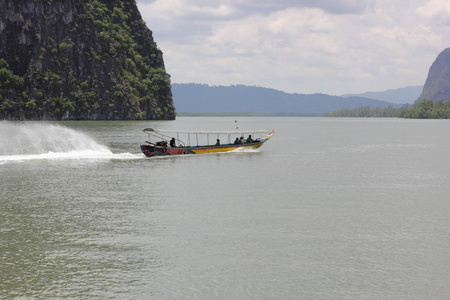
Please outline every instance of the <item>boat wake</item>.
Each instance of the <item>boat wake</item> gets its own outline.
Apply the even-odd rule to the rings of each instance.
[[[230,151],[230,153],[249,153],[260,152],[259,149],[251,148],[241,147],[243,148],[238,148],[234,150]]]
[[[9,162],[19,162],[35,160],[79,160],[83,159],[102,160],[123,160],[138,159],[142,159],[143,157],[135,154],[129,153],[122,153],[118,154],[97,152],[95,151],[74,151],[72,152],[63,153],[61,152],[51,152],[40,154],[18,155],[12,155],[0,156],[0,165]]]
[[[34,122],[23,122],[19,123],[6,121],[0,122],[0,164],[11,162],[17,162],[35,160],[53,160],[76,159],[128,159],[141,158],[139,156],[129,153],[114,154],[105,146],[98,143],[91,137],[84,133],[62,126],[58,125]]]

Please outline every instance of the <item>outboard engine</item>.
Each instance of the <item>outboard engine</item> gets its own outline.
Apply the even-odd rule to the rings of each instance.
[[[167,141],[159,141],[161,142],[157,142],[156,145],[156,146],[167,147],[168,144]]]

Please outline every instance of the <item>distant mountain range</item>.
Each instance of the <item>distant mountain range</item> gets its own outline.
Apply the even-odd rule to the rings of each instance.
[[[355,96],[379,100],[399,104],[413,104],[418,98],[423,90],[423,86],[411,86],[397,89],[393,89],[380,92],[367,92],[360,94],[353,94],[341,95],[341,97],[348,98],[346,97]]]
[[[251,113],[258,113],[264,115],[319,115],[339,109],[352,109],[363,106],[384,108],[389,106],[400,107],[406,103],[413,103],[421,93],[421,87],[413,87],[377,93],[367,93],[356,95],[333,96],[324,94],[292,94],[268,88],[253,86],[238,85],[226,86],[211,86],[204,84],[197,84],[193,83],[183,84],[173,83],[172,88],[173,98],[177,113],[240,113],[244,112]]]

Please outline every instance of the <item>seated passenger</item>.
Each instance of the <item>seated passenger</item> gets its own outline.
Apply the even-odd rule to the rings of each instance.
[[[175,147],[175,138],[172,138],[170,141],[170,147]]]
[[[244,138],[242,135],[239,140],[239,144],[244,144]]]
[[[217,139],[217,141],[215,145],[216,146],[220,146],[221,144],[220,143],[220,139]]]
[[[239,139],[237,136],[234,142],[234,144],[239,144]]]
[[[246,143],[252,143],[253,141],[252,137],[251,136],[250,134],[246,140]]]

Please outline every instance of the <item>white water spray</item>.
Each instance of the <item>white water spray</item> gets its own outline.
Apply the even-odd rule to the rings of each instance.
[[[95,158],[110,157],[114,154],[106,147],[98,143],[94,139],[83,133],[63,126],[45,123],[31,122],[18,122],[0,121],[0,161],[16,161],[36,159]]]
[[[245,153],[260,152],[260,151],[261,150],[252,148],[246,147],[242,147],[238,148],[234,150],[233,150],[229,152],[238,153]]]

